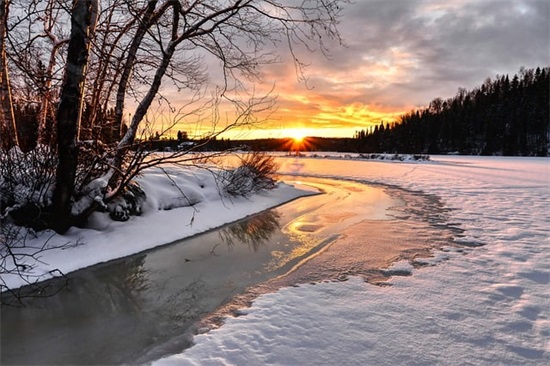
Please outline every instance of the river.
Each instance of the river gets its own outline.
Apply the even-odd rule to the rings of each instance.
[[[429,255],[429,250],[449,243],[458,230],[445,225],[445,210],[435,197],[392,188],[342,180],[300,177],[300,184],[316,187],[322,194],[300,199],[215,230],[126,258],[84,269],[70,274],[69,286],[52,297],[27,299],[25,307],[3,306],[1,317],[1,364],[127,364],[144,363],[181,350],[191,345],[193,333],[204,327],[216,326],[223,317],[250,303],[259,294],[299,283],[329,280],[343,280],[351,275],[360,275],[370,282],[380,284],[392,273],[382,270],[395,260]]]

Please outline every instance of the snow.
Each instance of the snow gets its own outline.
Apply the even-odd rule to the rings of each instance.
[[[510,158],[446,156],[431,157],[429,162],[358,161],[352,158],[335,155],[321,159],[301,158],[280,158],[282,173],[340,178],[393,185],[438,195],[450,210],[451,221],[466,231],[454,240],[465,248],[445,248],[424,262],[427,266],[415,270],[410,263],[398,262],[386,270],[411,276],[393,276],[386,286],[372,286],[356,276],[344,282],[328,282],[284,288],[275,293],[259,296],[250,308],[240,311],[241,316],[227,319],[224,326],[194,337],[195,345],[181,353],[156,361],[153,365],[378,365],[473,364],[550,365],[550,219],[548,215],[550,204],[550,161],[546,158]]]
[[[385,272],[396,275],[388,281],[389,286],[374,286],[357,277],[341,282],[325,282],[281,289],[277,292],[260,296],[251,307],[240,311],[241,316],[227,319],[224,326],[194,337],[195,346],[180,353],[156,361],[154,365],[304,365],[471,364],[550,365],[550,218],[547,213],[550,202],[550,160],[546,158],[527,158],[432,156],[429,161],[367,160],[352,154],[323,154],[322,157],[278,157],[281,174],[327,177],[390,185],[437,195],[450,211],[449,223],[465,231],[454,239],[463,248],[449,247],[435,253],[432,258],[416,259],[414,264],[424,264],[420,269],[405,261],[394,263]],[[43,233],[27,241],[28,246],[54,248],[67,243],[65,247],[43,251],[31,274],[42,279],[52,276],[47,272],[57,268],[65,273],[105,261],[125,256],[202,232],[312,192],[304,185],[293,187],[281,182],[275,190],[245,198],[228,198],[221,195],[211,172],[203,170],[183,170],[168,166],[164,171],[154,169],[141,178],[140,185],[149,197],[141,215],[126,222],[113,222],[103,214],[94,214],[89,229],[72,229],[64,236]],[[18,276],[2,275],[2,281],[12,289],[25,283]]]
[[[150,169],[137,181],[147,196],[141,215],[132,217],[127,222],[116,222],[111,220],[106,213],[94,213],[90,219],[86,229],[72,228],[64,235],[58,235],[51,231],[40,232],[36,237],[26,236],[26,248],[13,248],[21,263],[28,266],[23,276],[5,273],[0,278],[3,291],[50,278],[59,271],[65,274],[96,264],[127,256],[203,232],[292,200],[298,197],[318,193],[312,190],[298,189],[284,183],[280,182],[274,190],[262,192],[247,198],[223,196],[211,169],[187,168],[183,169],[176,166]],[[42,250],[46,242],[46,250]]]

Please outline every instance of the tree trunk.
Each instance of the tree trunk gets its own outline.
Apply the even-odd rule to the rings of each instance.
[[[120,139],[120,134],[122,122],[124,106],[124,102],[131,72],[134,66],[139,48],[145,35],[151,24],[151,20],[155,14],[155,9],[158,2],[157,0],[150,0],[147,5],[146,11],[138,25],[137,29],[129,49],[119,84],[116,97],[114,131],[119,136],[112,136],[116,142]]]
[[[131,147],[135,140],[139,124],[141,123],[159,90],[162,82],[162,79],[165,74],[175,50],[176,45],[172,42],[165,51],[161,63],[157,69],[152,83],[150,88],[138,106],[127,131],[117,146],[116,152],[112,162],[112,170],[113,174],[110,176],[109,183],[112,186],[117,186],[116,182],[119,178],[123,160],[127,150]]]
[[[55,134],[53,124],[55,120],[55,115],[52,117],[55,113],[52,101],[54,96],[52,92],[52,83],[54,76],[54,71],[56,67],[56,60],[57,54],[61,47],[69,41],[68,39],[60,39],[55,35],[53,31],[57,21],[57,17],[54,13],[53,9],[55,0],[49,0],[42,19],[43,23],[44,33],[51,43],[52,47],[47,67],[44,71],[44,82],[41,92],[42,101],[38,118],[39,125],[38,132],[38,145],[54,146],[55,142],[54,138]]]
[[[9,5],[9,0],[0,0],[0,138],[0,147],[1,147],[7,150],[18,145],[18,138],[13,109],[13,105],[9,80],[5,42],[7,34],[7,25]]]
[[[43,87],[42,103],[40,108],[39,117],[38,144],[50,146],[54,143],[52,136],[55,135],[52,130],[51,120],[47,119],[51,116],[54,107],[52,104],[53,94],[51,90],[54,70],[56,65],[56,56],[58,51],[65,42],[63,39],[62,41],[52,40],[55,42],[53,46],[47,68],[45,71],[45,83]]]
[[[64,80],[56,118],[57,126],[57,144],[59,161],[56,172],[56,182],[52,202],[52,226],[59,234],[64,232],[71,226],[71,199],[74,189],[78,158],[77,135],[79,120],[81,114],[85,76],[91,35],[94,30],[98,5],[96,0],[74,0],[71,16],[71,34],[68,49]]]

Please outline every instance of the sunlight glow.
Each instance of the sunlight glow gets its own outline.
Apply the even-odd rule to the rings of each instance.
[[[301,143],[306,137],[311,135],[311,133],[315,131],[314,130],[302,128],[286,128],[282,130],[281,131],[281,137],[286,137],[291,138],[297,143]]]
[[[302,142],[305,137],[306,137],[305,134],[303,134],[299,132],[297,133],[292,136],[291,136],[295,142]]]

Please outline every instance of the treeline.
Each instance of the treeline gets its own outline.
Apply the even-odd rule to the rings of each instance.
[[[89,103],[84,103],[82,107],[82,114],[80,119],[79,136],[79,141],[100,141],[104,144],[112,144],[117,142],[121,135],[125,134],[127,130],[127,125],[124,119],[120,125],[115,123],[115,113],[114,108],[110,108],[105,111],[95,111]],[[22,151],[27,152],[35,149],[39,141],[40,119],[41,106],[37,103],[31,103],[21,100],[13,100],[13,113],[14,117],[17,122],[17,133],[19,147]],[[49,115],[44,118],[48,119],[43,128],[48,140],[56,140],[56,131],[54,127],[54,115]],[[99,121],[95,123],[92,123],[93,118]],[[95,117],[91,117],[94,112]]]
[[[248,151],[267,151],[290,152],[294,153],[299,152],[314,152],[325,151],[348,152],[356,152],[356,147],[357,141],[352,138],[335,138],[313,137],[306,137],[302,142],[297,142],[291,138],[270,138],[243,140],[232,140],[228,138],[213,138],[205,139],[181,139],[153,138],[146,142],[147,149],[158,151],[175,151],[188,150],[192,145],[194,151],[223,151],[227,150]]]
[[[438,98],[433,100],[428,107],[402,115],[398,121],[393,123],[383,123],[368,130],[356,131],[355,138],[357,151],[365,152],[417,153],[440,154],[456,153],[470,155],[544,156],[548,156],[550,145],[549,119],[550,111],[550,67],[531,69],[522,69],[510,79],[508,75],[486,79],[482,85],[470,91],[460,88],[456,96],[445,100]]]

